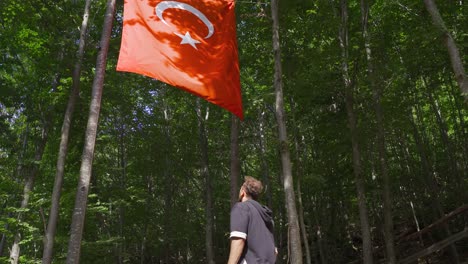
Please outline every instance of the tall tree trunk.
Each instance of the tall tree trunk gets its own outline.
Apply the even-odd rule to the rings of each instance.
[[[240,171],[239,143],[240,121],[235,115],[231,115],[231,130],[230,149],[231,153],[230,158],[230,193],[231,209],[238,200]]]
[[[312,198],[313,214],[314,222],[315,222],[317,230],[316,234],[317,236],[317,241],[320,257],[320,263],[322,264],[326,264],[328,263],[327,259],[327,255],[323,243],[324,245],[323,238],[322,227],[319,221],[319,218],[317,210],[318,207],[317,198],[313,199]]]
[[[272,202],[272,189],[270,185],[270,180],[269,167],[268,162],[266,158],[266,148],[265,125],[265,111],[264,109],[260,112],[259,121],[259,147],[261,163],[261,170],[262,178],[264,186],[266,186],[266,192],[267,206],[271,209],[273,205]]]
[[[276,101],[276,110],[275,112],[278,125],[278,130],[282,167],[283,183],[285,194],[285,200],[287,212],[289,234],[290,262],[296,264],[303,264],[301,241],[295,197],[291,162],[287,136],[286,121],[284,106],[282,76],[281,55],[279,35],[279,23],[278,6],[279,0],[272,0],[271,3],[272,8],[273,30],[273,48],[275,65],[274,82]]]
[[[349,75],[349,67],[348,62],[349,58],[348,51],[348,5],[347,0],[341,0],[341,22],[339,38],[342,56],[342,71],[345,89],[345,100],[348,118],[348,123],[351,135],[353,168],[355,177],[355,182],[356,186],[360,220],[363,243],[363,256],[364,264],[373,264],[371,236],[366,201],[364,182],[362,174],[361,156],[359,148],[357,125],[357,118],[354,109],[353,85]]]
[[[456,45],[455,41],[450,33],[447,28],[444,21],[441,16],[437,7],[434,0],[424,0],[425,6],[431,17],[433,22],[437,29],[441,32],[443,39],[444,43],[447,47],[450,59],[454,73],[462,94],[465,98],[465,100],[468,100],[468,79],[464,69],[463,63],[458,49]]]
[[[42,119],[43,124],[41,132],[41,137],[37,144],[35,153],[34,158],[34,162],[30,165],[28,173],[25,180],[25,185],[23,191],[23,197],[20,208],[23,210],[27,208],[29,203],[30,194],[33,190],[35,179],[39,170],[39,164],[42,159],[43,154],[45,149],[49,134],[50,127],[52,126],[53,116],[53,112],[51,108],[45,114],[43,121]],[[19,244],[21,240],[21,233],[17,232],[15,235],[13,244],[10,253],[10,262],[15,264],[19,262],[20,250]],[[56,74],[52,83],[52,91],[56,91],[57,88],[60,82],[60,75]],[[19,175],[23,174],[24,165],[21,163],[19,163],[17,169]],[[20,211],[17,218],[20,223],[23,216]],[[23,145],[23,152],[27,146]],[[25,139],[24,144],[28,141]],[[23,156],[24,152],[20,155]],[[27,132],[26,132],[26,138],[27,136]]]
[[[24,157],[28,146],[29,130],[29,123],[26,123],[26,128],[22,136],[22,146],[21,151],[18,157],[18,160],[15,172],[12,174],[16,175],[14,177],[16,182],[19,183],[18,179],[22,177],[23,168],[24,162]],[[9,229],[9,223],[6,223],[4,227],[5,232],[2,235],[2,237],[0,241],[0,257],[3,256],[3,251],[5,247],[7,240],[7,234],[6,234]],[[12,200],[16,200],[16,195],[12,195]],[[9,218],[13,215],[11,214],[13,213],[9,212],[7,217]],[[5,206],[6,206],[8,201],[5,201]]]
[[[59,212],[61,191],[63,183],[65,164],[65,162],[68,150],[68,144],[72,118],[77,99],[79,95],[80,78],[81,74],[81,69],[87,32],[89,12],[91,0],[86,0],[82,24],[81,26],[80,35],[79,47],[77,55],[76,62],[72,78],[73,79],[72,90],[68,102],[62,127],[60,144],[56,168],[56,172],[51,202],[51,207],[46,232],[45,230],[44,245],[42,263],[47,264],[51,263],[53,254],[54,238],[55,237]]]
[[[451,89],[447,91],[451,99],[453,108],[453,117],[455,128],[456,134],[458,135],[458,139],[462,153],[462,157],[459,157],[458,160],[461,165],[460,166],[461,170],[460,175],[466,175],[465,171],[468,169],[468,135],[466,131],[467,126],[466,126],[462,112],[463,107],[464,109],[464,104],[458,100],[459,95],[456,89],[451,80],[450,75],[448,78],[444,78],[445,82],[449,88]]]
[[[414,118],[413,112],[411,114],[410,120],[413,127],[413,134],[418,151],[421,159],[421,163],[424,179],[426,186],[432,205],[432,209],[435,211],[435,215],[437,219],[444,216],[444,210],[440,202],[439,193],[439,189],[436,182],[434,178],[434,174],[432,170],[432,166],[427,155],[427,151],[424,142],[424,140],[420,134]],[[449,246],[449,252],[452,263],[457,264],[459,263],[459,258],[458,253],[456,248],[453,244]],[[442,230],[447,238],[452,235],[447,223],[442,223]]]
[[[460,175],[466,175],[466,171],[468,168],[468,134],[466,130],[467,127],[464,118],[462,111],[465,105],[457,99],[459,98],[456,88],[451,80],[450,75],[448,78],[444,78],[447,85],[450,89],[448,92],[450,96],[451,100],[453,100],[453,110],[454,120],[456,132],[459,136],[459,140],[461,145],[462,157],[458,159],[460,164],[461,170]]]
[[[52,123],[52,115],[51,112],[45,120],[41,132],[41,137],[37,145],[34,157],[34,162],[30,166],[28,173],[26,177],[23,192],[23,196],[22,201],[20,207],[21,211],[25,210],[29,204],[29,198],[34,186],[35,179],[39,170],[39,166],[38,164],[42,159],[43,154],[45,149],[48,138],[50,127]],[[13,244],[10,253],[10,264],[17,264],[19,260],[20,252],[20,248],[19,244],[21,240],[21,232],[18,231],[15,235]],[[17,218],[20,223],[23,218],[23,214],[20,212]],[[57,78],[54,82],[55,87],[58,85],[59,79]]]
[[[79,181],[77,191],[71,226],[70,237],[66,262],[69,264],[78,264],[80,259],[81,244],[89,189],[92,170],[92,165],[94,154],[95,145],[101,102],[103,86],[107,61],[106,62],[115,10],[115,0],[108,0],[105,17],[103,31],[101,36],[100,45],[101,49],[98,55],[96,65],[96,74],[93,82],[92,95],[85,139],[85,145],[83,150]]]
[[[388,170],[386,154],[385,133],[383,109],[382,110],[381,97],[383,92],[381,88],[377,83],[371,47],[371,37],[368,30],[369,8],[367,0],[361,0],[361,6],[362,30],[365,48],[367,63],[368,77],[373,93],[373,97],[376,116],[376,121],[378,130],[377,137],[377,144],[381,177],[383,181],[383,186],[382,195],[383,199],[384,233],[387,263],[392,264],[396,264],[396,257],[393,230],[392,207],[392,198],[390,184],[390,179],[388,174]]]
[[[211,180],[209,171],[208,148],[208,142],[206,132],[205,123],[206,119],[202,116],[201,105],[200,99],[197,99],[197,112],[199,131],[199,137],[201,156],[201,162],[202,166],[201,171],[203,177],[205,181],[205,216],[206,220],[205,227],[205,243],[207,262],[209,264],[215,264],[214,259],[213,230],[213,193],[211,184]],[[209,116],[206,114],[206,118]]]
[[[2,234],[0,241],[0,257],[4,256],[3,255],[3,251],[6,243],[6,234],[4,234],[6,233]],[[7,232],[9,230],[9,226],[7,223],[4,227],[5,232]],[[10,217],[10,216],[11,215],[7,216]]]
[[[298,207],[299,221],[302,237],[305,250],[306,258],[306,262],[307,264],[311,264],[311,252],[309,243],[308,236],[304,219],[304,212],[302,199],[301,188],[301,180],[300,180],[302,176],[300,173],[297,177],[297,181],[296,186],[297,184],[298,203]]]
[[[434,113],[439,129],[442,141],[446,149],[446,153],[449,162],[450,172],[451,177],[455,180],[456,190],[460,192],[458,193],[462,196],[460,197],[464,196],[465,192],[462,187],[463,183],[463,179],[459,176],[457,162],[455,156],[455,152],[451,141],[448,134],[448,129],[443,117],[440,109],[436,99],[427,82],[424,78],[423,82],[426,87],[428,97],[430,105],[431,105],[431,109]],[[466,200],[465,198],[461,200]]]
[[[122,109],[120,109],[119,114],[119,121],[116,123],[119,124],[118,131],[119,135],[118,158],[118,164],[120,177],[119,182],[120,191],[123,193],[126,191],[126,185],[127,171],[126,172],[127,165],[127,160],[125,140],[125,135],[126,135],[124,119]],[[118,221],[119,237],[121,241],[117,245],[117,256],[119,264],[123,264],[125,261],[125,255],[126,241],[124,233],[125,217],[125,209],[124,204],[120,202],[118,206]]]
[[[298,208],[299,224],[301,232],[303,244],[305,251],[306,263],[311,264],[311,256],[310,247],[308,239],[308,235],[304,219],[304,212],[302,196],[301,185],[301,180],[304,173],[305,159],[305,148],[304,137],[300,135],[299,128],[296,121],[295,110],[295,105],[293,100],[291,100],[292,117],[293,133],[294,142],[295,150],[295,157],[297,164],[295,172],[297,176],[296,177],[296,185]],[[299,140],[300,137],[302,138]]]
[[[144,212],[147,214],[150,213],[150,210],[154,193],[155,193],[153,189],[153,177],[152,172],[151,174],[146,176],[145,178],[146,182],[146,196],[144,208]],[[146,248],[148,233],[148,228],[150,219],[147,217],[144,218],[143,238],[141,242],[140,255],[140,264],[142,264],[146,263]]]
[[[163,101],[164,107],[164,124],[163,131],[166,141],[165,167],[164,171],[165,193],[164,202],[165,200],[165,206],[164,231],[163,229],[165,244],[165,263],[170,262],[169,258],[171,253],[172,245],[172,230],[173,208],[173,196],[174,190],[173,183],[174,185],[173,178],[172,161],[171,157],[172,149],[172,144],[170,126],[170,110],[168,105]]]

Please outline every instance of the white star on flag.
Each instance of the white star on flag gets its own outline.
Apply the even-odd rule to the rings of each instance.
[[[201,42],[197,40],[192,38],[189,32],[185,32],[187,33],[184,35],[178,33],[174,33],[178,36],[182,38],[182,42],[181,40],[180,44],[188,44],[192,46],[193,48],[197,49],[196,44],[202,43]]]

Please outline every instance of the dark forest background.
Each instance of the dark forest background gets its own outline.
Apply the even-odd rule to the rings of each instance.
[[[238,188],[243,176],[250,175],[262,180],[266,187],[261,202],[273,209],[276,225],[275,233],[279,252],[278,263],[286,263],[293,252],[287,248],[290,236],[281,159],[282,147],[290,150],[303,261],[307,263],[464,263],[468,260],[468,127],[467,104],[453,67],[450,39],[457,45],[462,66],[468,59],[468,3],[464,0],[435,1],[444,26],[435,23],[428,7],[429,0],[354,0],[280,1],[278,8],[284,107],[288,139],[285,144],[279,140],[275,106],[273,30],[272,3],[262,0],[239,0],[236,5],[240,67],[245,120],[239,123],[226,111],[163,83],[146,77],[114,71],[120,46],[123,2],[118,1],[110,42],[93,166],[81,252],[81,263],[226,263],[229,251],[230,191]],[[53,199],[52,195],[65,113],[70,95],[77,100],[71,126],[56,228],[53,263],[65,263],[92,88],[106,7],[105,1],[91,1],[83,56],[78,53],[85,1],[33,1],[1,0],[0,6],[0,262],[8,264],[13,247],[20,248],[17,263],[40,263],[43,256],[44,242]],[[240,172],[237,185],[231,182],[232,148],[238,146]],[[430,254],[403,261],[431,245],[437,247]],[[238,143],[231,144],[233,129],[238,129]],[[81,66],[81,75],[74,75],[78,62]],[[78,83],[80,91],[71,92]],[[206,258],[211,249],[212,261]]]

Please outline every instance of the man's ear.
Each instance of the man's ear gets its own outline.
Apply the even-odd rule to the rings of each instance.
[[[245,192],[243,187],[241,187],[239,195],[239,202],[241,202],[246,193]]]

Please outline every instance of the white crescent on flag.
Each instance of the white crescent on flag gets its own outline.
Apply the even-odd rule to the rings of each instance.
[[[187,11],[195,15],[206,25],[208,29],[208,33],[205,39],[210,38],[214,33],[214,26],[206,16],[199,10],[188,4],[175,1],[161,1],[155,8],[156,14],[159,19],[165,24],[169,26],[169,24],[163,19],[163,14],[166,9],[179,9]],[[196,45],[201,42],[192,38],[189,32],[186,32],[185,35],[176,32],[173,33],[182,38],[181,44],[189,44],[196,49]]]

